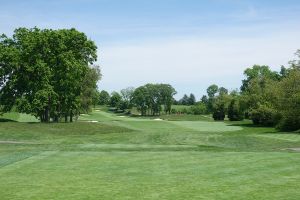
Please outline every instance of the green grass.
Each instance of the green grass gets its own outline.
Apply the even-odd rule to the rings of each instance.
[[[192,107],[188,105],[172,105],[172,109],[173,108],[177,110],[188,109]]]
[[[163,119],[165,120],[174,121],[213,121],[212,117],[208,115],[200,115],[184,114],[173,114],[169,115],[163,115],[159,117]]]
[[[233,199],[299,199],[300,193],[300,154],[287,149],[300,147],[300,133],[280,133],[272,128],[255,127],[248,122],[211,122],[209,118],[194,120],[184,116],[177,120],[169,118],[163,121],[157,121],[147,118],[120,116],[101,111],[96,111],[89,115],[82,115],[79,122],[68,124],[50,124],[15,122],[9,121],[2,117],[0,125],[0,195],[1,199],[101,199]],[[5,116],[14,121],[18,121],[23,118],[17,113],[12,113]],[[88,121],[99,121],[94,124]]]
[[[38,119],[31,115],[14,112],[10,112],[12,113],[5,113],[1,116],[0,114],[0,122],[7,121],[24,122],[38,122]]]

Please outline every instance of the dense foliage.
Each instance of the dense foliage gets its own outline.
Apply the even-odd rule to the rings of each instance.
[[[93,41],[89,40],[85,34],[73,29],[65,29],[57,30],[45,29],[41,30],[37,28],[30,29],[24,28],[17,28],[11,38],[4,35],[0,37],[0,98],[1,112],[8,112],[15,106],[18,112],[32,114],[44,122],[54,121],[58,121],[63,118],[67,121],[72,121],[74,117],[78,116],[81,109],[87,110],[89,105],[92,104],[95,95],[96,83],[100,78],[100,71],[96,68],[91,69],[89,66],[95,62],[97,58],[96,50],[97,48]]]
[[[227,89],[213,85],[209,86],[207,90],[207,96],[202,96],[201,103],[205,104],[208,112],[212,113],[214,120],[224,120],[226,114],[229,120],[234,121],[239,121],[245,118],[250,118],[254,124],[262,126],[276,126],[279,130],[291,131],[300,130],[300,67],[298,60],[292,62],[289,68],[282,67],[279,72],[273,71],[267,66],[263,66],[255,65],[251,68],[247,68],[244,73],[246,78],[242,81],[241,91],[233,91],[229,94]],[[296,55],[300,55],[298,50]]]
[[[141,115],[147,115],[145,114],[154,115],[160,115],[160,114],[162,110],[162,104],[163,106],[163,111],[170,114],[173,102],[173,97],[176,93],[175,89],[170,85],[168,84],[146,84],[146,85],[139,87],[133,91],[132,101],[133,103],[141,113]]]
[[[93,41],[89,40],[85,34],[73,29],[66,29],[56,30],[32,28],[17,28],[11,38],[4,35],[0,35],[0,114],[14,109],[19,112],[34,115],[43,122],[72,121],[81,113],[90,112],[91,106],[102,105],[108,105],[119,111],[129,113],[133,106],[144,115],[160,115],[162,111],[167,114],[211,114],[215,120],[224,120],[226,116],[232,121],[238,121],[248,117],[254,124],[262,126],[275,126],[281,130],[295,131],[300,129],[300,59],[292,61],[288,68],[282,66],[279,72],[271,70],[269,66],[263,65],[255,65],[244,71],[245,78],[239,90],[229,91],[225,88],[212,83],[207,89],[207,95],[203,96],[198,103],[194,94],[184,95],[178,102],[173,98],[176,93],[175,89],[169,84],[147,84],[136,89],[131,87],[110,94],[106,91],[97,92],[97,83],[101,78],[101,73],[99,67],[93,65],[97,58],[97,48]],[[172,104],[180,104],[183,108],[178,109],[172,108]],[[295,55],[300,58],[300,49]]]

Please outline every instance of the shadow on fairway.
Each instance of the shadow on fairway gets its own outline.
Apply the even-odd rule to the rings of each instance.
[[[3,122],[17,122],[17,121],[9,119],[4,118],[0,118],[0,123]]]
[[[239,123],[235,124],[228,124],[228,126],[238,126],[242,127],[257,128],[271,128],[272,126],[267,127],[259,125],[252,124],[248,123]]]

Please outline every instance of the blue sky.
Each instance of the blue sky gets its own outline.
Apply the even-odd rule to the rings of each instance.
[[[87,34],[99,47],[98,55],[103,74],[103,78],[98,87],[109,91],[122,89],[129,86],[137,87],[148,82],[170,83],[177,89],[179,97],[186,93],[194,93],[199,99],[207,87],[213,83],[232,89],[239,88],[243,75],[243,70],[255,64],[267,64],[273,69],[279,69],[281,65],[286,65],[289,60],[293,59],[293,53],[300,48],[300,1],[292,0],[279,1],[255,0],[120,0],[56,0],[48,1],[36,0],[18,1],[14,0],[4,1],[0,0],[0,32],[11,36],[14,29],[18,27],[64,28],[69,28],[73,27]]]

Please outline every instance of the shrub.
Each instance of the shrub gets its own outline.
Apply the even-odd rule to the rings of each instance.
[[[181,113],[186,114],[188,113],[188,109],[187,108],[183,108],[181,111]]]
[[[192,114],[197,115],[205,114],[207,113],[207,109],[205,104],[204,103],[200,103],[200,104],[195,105],[191,107]]]
[[[215,121],[223,121],[225,118],[225,108],[224,104],[221,104],[217,105],[214,109],[213,113],[213,117]]]
[[[300,129],[300,119],[299,115],[298,117],[291,115],[287,116],[283,116],[280,121],[276,127],[277,128],[281,130],[282,131],[295,131]]]
[[[240,106],[238,101],[234,99],[230,102],[228,109],[228,117],[230,121],[240,121],[244,119],[244,114]]]
[[[277,111],[272,108],[269,107],[265,105],[258,105],[260,106],[256,109],[254,109],[250,112],[250,116],[252,120],[255,125],[270,126],[274,126],[278,121],[279,119],[279,115]]]
[[[176,114],[177,112],[178,111],[174,108],[171,109],[171,114]]]

